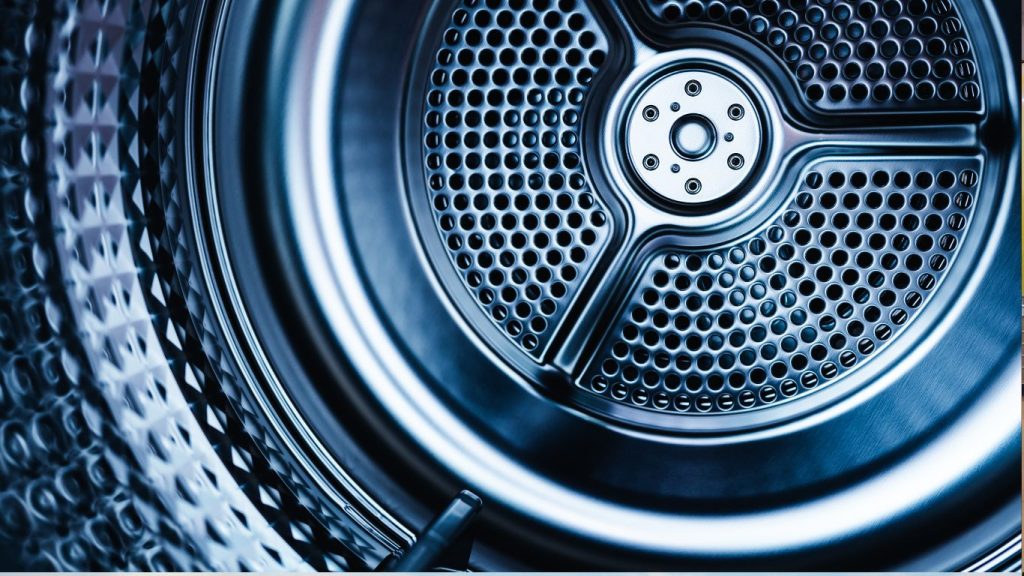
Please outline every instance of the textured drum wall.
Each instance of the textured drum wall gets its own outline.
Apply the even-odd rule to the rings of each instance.
[[[1017,322],[1013,272],[1016,192],[1005,192],[1019,142],[1004,120],[1016,117],[1019,95],[995,74],[1006,59],[982,0],[443,0],[252,2],[245,0],[0,0],[0,542],[0,570],[373,570],[407,554],[454,493],[469,487],[484,499],[470,559],[448,556],[437,567],[482,569],[1019,568],[1017,471],[1019,423],[993,405],[1017,404]],[[630,119],[640,123],[634,147],[649,137],[645,90],[664,80],[658,137],[695,115],[712,144],[660,140],[655,164],[628,152]],[[689,188],[704,157],[732,170],[726,188]],[[749,137],[740,162],[725,152],[731,137]],[[705,82],[671,95],[676,74]]]

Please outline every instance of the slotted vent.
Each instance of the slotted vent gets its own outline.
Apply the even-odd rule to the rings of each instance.
[[[538,356],[608,237],[610,224],[604,207],[591,188],[582,166],[579,137],[580,113],[592,79],[606,58],[608,44],[589,8],[580,0],[464,0],[452,14],[436,57],[426,99],[423,154],[427,183],[438,231],[459,277],[494,324],[522,349]]]
[[[744,0],[737,2],[695,0],[644,0],[660,25],[671,26],[699,23],[723,25],[764,46],[782,59],[801,87],[805,99],[813,106],[824,110],[932,109],[977,111],[981,109],[981,93],[973,47],[956,8],[950,0],[865,0],[849,2],[828,0]]]
[[[970,222],[980,167],[975,159],[952,158],[937,160],[823,162],[807,174],[792,202],[777,219],[754,238],[711,252],[668,251],[656,255],[647,265],[624,311],[579,386],[618,402],[658,410],[691,413],[737,412],[783,401],[822,388],[869,359],[914,319],[946,274]]]

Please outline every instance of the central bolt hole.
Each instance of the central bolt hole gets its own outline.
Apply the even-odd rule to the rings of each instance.
[[[708,155],[715,146],[715,129],[713,124],[704,116],[697,114],[689,114],[678,119],[673,126],[671,134],[672,145],[677,153],[682,157],[689,160],[698,160]]]

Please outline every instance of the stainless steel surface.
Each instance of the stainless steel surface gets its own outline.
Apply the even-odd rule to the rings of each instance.
[[[410,96],[422,104],[423,133],[414,140],[422,143],[422,169],[430,191],[429,206],[417,201],[412,215],[440,235],[456,274],[489,319],[508,338],[535,357],[543,355],[611,234],[606,205],[593,191],[582,156],[581,115],[593,77],[605,63],[609,43],[589,7],[581,2],[566,10],[497,10],[480,3],[457,8],[450,15],[451,24],[433,58],[429,91]]]
[[[469,488],[482,499],[471,569],[1013,569],[1020,553],[1019,133],[1019,86],[993,4],[979,0],[755,1],[414,0],[262,3],[211,1],[19,3],[0,40],[17,65],[0,64],[0,104],[17,132],[0,125],[5,172],[0,177],[0,360],[0,537],[20,539],[33,568],[370,569],[403,555],[452,495]]]
[[[734,413],[775,404],[819,390],[854,370],[897,336],[932,301],[928,297],[944,279],[973,215],[976,191],[962,182],[977,182],[980,163],[974,158],[908,158],[898,161],[872,157],[815,162],[802,173],[796,195],[778,216],[752,238],[704,252],[666,247],[653,256],[635,284],[629,301],[581,380],[581,386],[614,400],[650,409],[688,413]]]
[[[793,565],[797,560],[851,562],[866,543],[897,539],[897,519],[926,526],[951,513],[950,485],[980,488],[988,475],[1016,468],[1019,387],[1013,346],[1015,317],[993,325],[990,311],[1015,298],[1015,272],[996,264],[1018,248],[998,241],[1014,213],[1013,184],[1000,176],[1016,172],[1016,140],[999,134],[997,116],[1014,108],[1006,78],[985,70],[987,115],[961,114],[962,104],[935,100],[931,116],[876,115],[877,126],[819,114],[791,96],[788,81],[756,48],[730,36],[698,31],[688,43],[719,41],[715,49],[687,47],[718,63],[740,59],[758,73],[744,80],[758,87],[772,131],[749,193],[710,214],[680,214],[650,200],[604,152],[620,144],[614,116],[616,91],[633,74],[674,62],[678,56],[626,33],[633,21],[602,20],[610,51],[590,84],[579,121],[586,187],[608,212],[609,241],[574,291],[555,337],[530,351],[505,328],[514,315],[495,317],[491,308],[528,300],[528,282],[505,302],[480,295],[505,290],[479,268],[479,255],[496,249],[467,239],[474,233],[505,236],[504,228],[478,228],[486,215],[504,210],[523,217],[513,202],[492,208],[506,187],[460,190],[450,185],[461,164],[423,161],[439,149],[466,159],[475,147],[462,136],[446,145],[444,133],[464,131],[462,122],[443,129],[428,116],[449,101],[444,91],[459,91],[456,71],[503,51],[532,5],[480,4],[433,9],[416,53],[440,65],[411,67],[406,100],[391,100],[378,91],[334,85],[326,79],[309,99],[309,83],[295,81],[290,99],[311,103],[288,145],[290,217],[306,272],[341,350],[348,350],[367,386],[345,385],[348,394],[368,395],[389,420],[371,424],[389,442],[387,452],[409,463],[426,461],[473,487],[498,508],[483,513],[489,532],[480,562],[499,566],[510,549],[570,564],[640,561],[655,566]],[[865,270],[851,257],[838,269],[856,268],[870,297],[848,321],[869,322],[873,346],[858,352],[856,340],[834,349],[817,334],[804,343],[796,329],[772,337],[795,337],[808,351],[820,342],[836,359],[821,358],[816,377],[837,372],[833,383],[808,386],[800,367],[795,398],[768,406],[714,408],[714,415],[659,410],[650,402],[642,409],[575,385],[633,293],[646,265],[674,252],[707,260],[738,245],[756,263],[788,211],[812,211],[825,196],[829,226],[845,195],[854,192],[873,221],[865,236],[885,231],[886,240]],[[959,256],[942,267],[946,274],[911,322],[905,296],[925,272],[943,234],[958,232]],[[891,245],[913,208],[942,211],[942,231],[918,260]],[[391,105],[405,106],[404,125],[396,135],[370,139],[371,128],[345,123],[347,106],[388,117]],[[378,177],[362,167],[394,143],[405,149],[403,180]],[[928,454],[945,442],[969,441],[980,460],[959,463]],[[827,307],[816,306],[815,326],[841,303],[857,304],[852,284],[849,298],[827,299],[828,281],[809,276]],[[962,210],[949,200],[965,190],[971,194],[970,225],[947,229],[947,216]],[[839,252],[824,230],[809,226],[821,264]],[[479,113],[516,111],[525,119],[521,103],[482,98]],[[342,148],[333,167],[309,160],[329,148],[336,137]],[[889,294],[897,288],[907,320],[896,325]],[[617,13],[574,2],[571,9],[598,19]],[[1006,337],[974,339],[980,320]],[[890,251],[902,254],[898,267],[888,271],[879,261]],[[496,78],[482,76],[471,85],[486,96]],[[301,37],[317,38],[322,19],[311,19]],[[984,28],[982,14],[973,6],[965,21]],[[957,565],[951,547],[930,559]],[[875,270],[886,279],[875,291],[866,278]],[[968,187],[957,179],[967,169],[980,177]],[[847,348],[858,358],[851,368],[838,361]],[[337,134],[319,121],[340,114]],[[909,550],[883,546],[890,561]],[[954,351],[968,344],[976,353],[964,359]],[[506,156],[520,145],[495,141]],[[552,101],[536,98],[540,118]],[[458,229],[466,212],[474,216],[467,230]],[[967,500],[977,491],[966,489],[952,492]],[[914,272],[910,285],[895,276]],[[897,220],[891,232],[877,222]]]
[[[470,82],[479,101],[515,74],[499,68],[493,78],[466,64],[498,59],[510,65],[512,49],[526,41],[548,40],[530,32],[540,19],[527,5],[511,12],[484,4],[454,11],[431,74],[423,137],[427,166],[448,166],[447,178],[429,171],[427,178],[442,243],[491,322],[504,323],[506,335],[522,336],[531,351],[538,341],[526,327],[559,328],[562,337],[547,348],[552,364],[584,389],[623,403],[666,412],[742,412],[821,389],[860,364],[907,325],[945,274],[973,213],[981,160],[951,170],[938,167],[956,159],[948,150],[977,154],[977,126],[972,120],[907,128],[883,120],[878,127],[839,128],[824,120],[808,122],[794,103],[780,101],[760,54],[698,48],[662,51],[636,49],[624,80],[606,88],[608,112],[591,112],[592,124],[604,136],[583,174],[610,179],[595,204],[613,206],[610,245],[595,244],[592,230],[574,230],[589,219],[583,214],[522,215],[518,210],[536,208],[525,193],[513,205],[496,175],[497,189],[459,173],[463,158],[479,163],[475,139],[466,140],[443,125],[460,117],[450,103],[463,104],[463,83]],[[493,97],[480,116],[514,122],[499,144],[508,150],[504,165],[514,168],[521,154],[538,159],[531,147],[559,140],[553,131],[540,143],[528,120],[551,116],[563,97],[561,85],[547,94],[534,87],[526,101],[513,89],[509,103]],[[778,414],[726,419],[721,423],[672,421],[661,415],[630,416],[620,408],[595,410],[616,419],[664,429],[727,430],[790,418],[803,411],[791,406]],[[675,122],[690,113],[700,114],[723,141],[700,160],[682,158],[672,143]],[[574,3],[575,12],[564,19],[581,37],[563,31],[568,62],[591,61],[581,49],[594,49],[604,63],[604,30],[595,37],[589,9]],[[562,262],[569,246],[582,257],[601,249],[605,260],[582,270],[545,266]],[[851,37],[864,24],[847,9],[837,5],[831,17],[844,21]],[[456,307],[463,307],[464,296],[443,267],[438,271]],[[840,158],[859,148],[864,159],[814,166],[816,159]],[[577,104],[586,92],[580,89],[566,117],[586,128],[588,116],[577,119]],[[949,25],[940,32],[952,42],[967,42],[959,26]],[[571,302],[579,284],[588,280],[592,291],[582,302]],[[565,319],[561,300],[546,298],[545,281],[573,310]],[[623,318],[602,330],[591,329],[595,322],[608,323],[619,308]],[[829,60],[809,57],[828,78]],[[558,315],[531,320],[535,306]],[[745,159],[738,170],[727,166],[733,153]],[[820,7],[806,8],[809,22],[824,14]],[[522,143],[515,128],[520,117],[527,119]],[[552,202],[548,191],[535,198],[542,209]],[[430,233],[423,233],[428,255],[436,251]],[[956,49],[968,71],[970,48]],[[898,29],[921,8],[908,6]],[[520,23],[505,38],[501,21]],[[725,143],[725,126],[736,124],[732,142]],[[552,381],[527,368],[542,388]],[[426,209],[413,195],[413,218]],[[932,16],[924,16],[918,31],[928,33]],[[560,241],[554,251],[544,253],[552,234]],[[729,117],[733,103],[751,113]],[[545,166],[536,166],[535,180],[544,183]],[[479,315],[463,309],[470,323],[480,323]],[[808,63],[790,61],[797,76]],[[660,257],[671,270],[651,269]],[[780,26],[795,14],[787,11],[778,15]],[[671,282],[676,286],[665,295],[655,291]],[[574,150],[566,157],[575,166],[580,157]],[[582,196],[587,207],[595,202],[589,192]],[[862,48],[858,62],[873,61]],[[512,188],[523,178],[513,171]],[[523,54],[542,53],[531,45]],[[930,57],[946,55],[935,47]]]
[[[978,55],[974,43],[979,39],[969,23],[968,5],[946,0],[888,0],[884,2],[758,2],[731,6],[720,1],[642,0],[649,21],[666,33],[685,29],[687,24],[717,24],[747,36],[778,56],[795,78],[805,99],[811,106],[823,110],[868,112],[881,111],[942,109],[952,111],[979,111],[984,109]]]

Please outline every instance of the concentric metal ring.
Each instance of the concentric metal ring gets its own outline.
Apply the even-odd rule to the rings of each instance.
[[[365,4],[363,16],[374,25],[353,27],[349,45],[357,56],[373,55],[372,64],[337,63],[344,72],[316,84],[312,106],[300,108],[304,127],[314,119],[333,118],[330,127],[287,131],[287,154],[267,143],[282,170],[266,182],[284,182],[287,229],[296,231],[297,250],[283,249],[299,266],[297,285],[306,282],[326,322],[310,325],[327,350],[312,352],[347,362],[334,409],[370,429],[374,451],[411,490],[434,494],[455,483],[474,486],[490,504],[477,545],[486,566],[508,566],[506,552],[525,553],[547,565],[745,566],[869,562],[897,566],[919,555],[896,543],[901,535],[892,518],[928,525],[955,517],[965,502],[977,502],[982,479],[1005,468],[1007,439],[1016,431],[1017,420],[992,409],[1020,392],[1003,370],[935,385],[925,364],[947,357],[989,306],[977,297],[979,281],[1002,294],[1006,275],[990,264],[1012,247],[988,244],[976,230],[1002,230],[1006,225],[1005,183],[987,179],[1010,168],[1003,149],[980,161],[974,147],[984,131],[974,127],[890,127],[883,134],[812,125],[775,74],[749,79],[780,99],[759,102],[773,127],[747,193],[714,214],[679,214],[651,201],[600,158],[606,123],[613,90],[644,65],[657,68],[685,50],[719,63],[742,53],[746,40],[729,37],[714,49],[672,46],[659,55],[622,31],[613,10],[578,0],[484,0],[432,6],[416,46],[379,51],[379,34],[410,37],[395,7]],[[582,378],[634,296],[668,254],[698,255],[710,266],[716,251],[741,246],[759,262],[766,255],[749,245],[791,207],[802,215],[792,240],[804,225],[817,241],[827,230],[809,222],[826,194],[846,190],[827,179],[835,171],[852,180],[858,163],[932,162],[947,158],[979,172],[971,225],[958,240],[960,254],[949,266],[930,303],[898,338],[848,375],[776,408],[713,414],[665,412],[593,393]],[[592,196],[589,215],[603,213],[604,240],[587,248],[587,270],[568,284],[546,259],[548,251],[571,252],[582,233],[562,227],[584,193]],[[567,288],[536,347],[525,345],[527,332],[509,333],[519,301],[530,302],[540,267]],[[555,76],[585,31],[594,31],[607,56],[587,80],[584,101],[573,103]],[[506,48],[510,76],[523,67],[541,95],[536,125],[522,123],[528,108],[508,102],[511,91],[488,100],[503,76],[481,60],[501,63]],[[999,361],[1002,346],[983,346],[955,368],[976,375]],[[577,155],[584,187],[555,189],[548,176],[562,172],[568,155]],[[567,26],[567,53],[545,56],[560,40],[531,34],[548,21]],[[545,80],[515,62],[531,49],[556,72]],[[405,174],[372,169],[373,158],[402,149]],[[879,192],[884,202],[863,211],[889,212],[888,196],[915,194],[869,183],[862,193]],[[509,154],[538,153],[539,164],[529,170],[504,164]],[[303,19],[302,38],[312,43],[330,15]],[[289,98],[308,99],[309,83],[286,73]],[[448,190],[453,175],[482,175],[478,188]],[[968,443],[974,447],[972,463],[954,462],[942,455]],[[961,566],[938,538],[927,543],[942,551],[932,565]],[[908,151],[930,138],[941,138],[943,153]],[[378,73],[414,60],[405,81]],[[481,90],[479,124],[465,103],[473,89]],[[537,266],[513,277],[530,250],[538,253]],[[379,130],[379,122],[400,117],[406,123],[393,133]],[[995,110],[1000,86],[986,82],[984,95]],[[916,191],[928,196],[951,193],[922,182]],[[526,187],[511,193],[507,182],[520,171]],[[521,123],[507,130],[505,115],[516,110]],[[516,29],[530,28],[521,45],[512,42]],[[492,187],[488,161],[504,181]],[[823,176],[816,189],[807,184],[811,171]],[[534,242],[543,233],[549,239],[542,255]],[[472,255],[468,268],[458,266],[461,252]],[[516,216],[516,226],[502,227],[504,214]],[[403,98],[390,93],[397,84],[410,90]],[[510,243],[516,232],[528,237],[520,247]],[[521,144],[530,131],[537,132],[534,146]],[[479,168],[466,168],[471,154],[479,155]],[[805,191],[815,203],[792,204]],[[483,274],[481,253],[495,258]],[[499,262],[505,250],[512,252],[510,267]],[[932,165],[906,171],[939,173]],[[491,286],[493,269],[507,274]],[[518,228],[532,214],[537,226]],[[823,528],[814,518],[836,518]],[[558,204],[563,190],[573,203]],[[479,299],[486,287],[496,298]],[[745,463],[740,471],[723,460]],[[531,188],[533,172],[544,178]],[[456,225],[445,231],[445,215]]]

